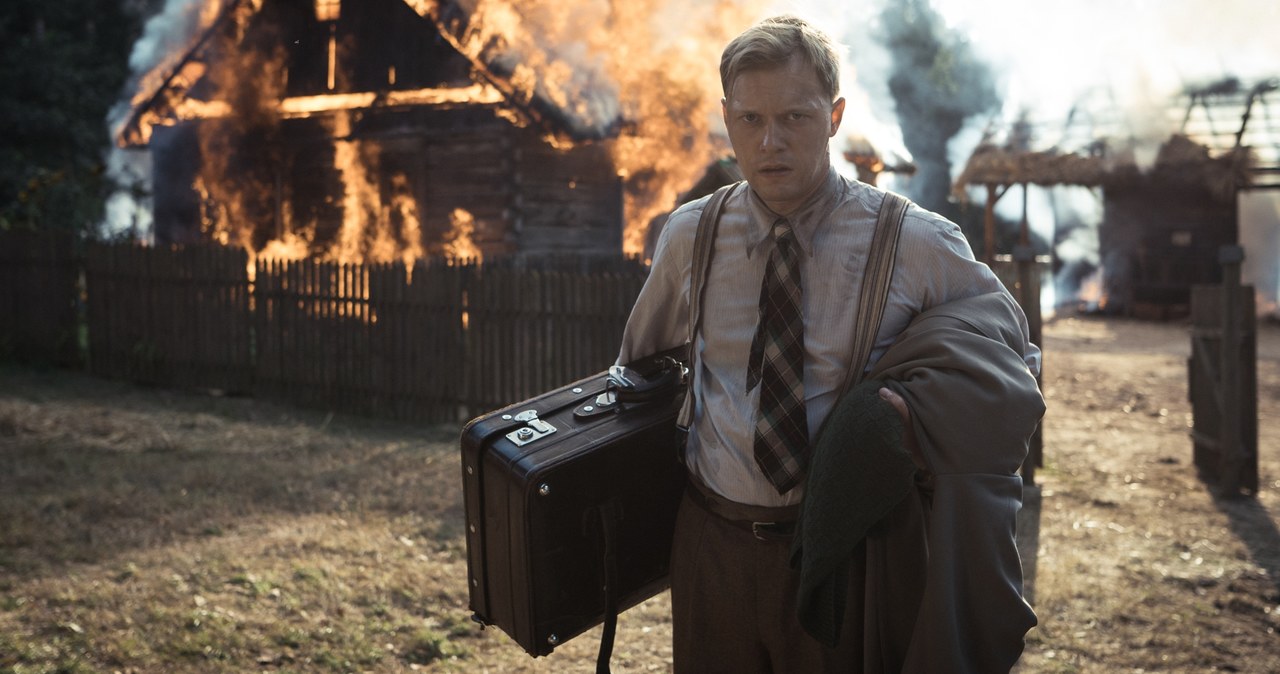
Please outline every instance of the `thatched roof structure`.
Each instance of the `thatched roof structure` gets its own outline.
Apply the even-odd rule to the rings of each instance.
[[[1099,186],[1110,169],[1105,158],[1100,156],[1089,156],[1071,153],[1061,153],[1056,150],[1036,151],[1017,151],[999,147],[985,142],[976,148],[955,183],[955,190],[959,192],[969,185],[1003,185],[1030,183],[1044,186],[1064,184],[1071,185]]]
[[[1110,151],[1103,143],[1096,143],[1084,153],[1067,153],[1053,149],[1042,151],[1023,151],[1010,149],[985,141],[976,148],[953,186],[953,194],[963,200],[967,195],[967,187],[980,185],[999,186],[1028,183],[1044,186],[1073,185],[1092,187],[1122,186],[1148,175],[1179,185],[1206,188],[1218,199],[1233,200],[1236,191],[1249,185],[1253,152],[1247,147],[1238,147],[1214,157],[1208,148],[1183,135],[1175,134],[1161,146],[1153,166],[1147,170],[1140,169],[1130,153],[1124,154]]]

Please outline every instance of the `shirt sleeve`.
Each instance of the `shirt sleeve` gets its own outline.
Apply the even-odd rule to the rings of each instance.
[[[693,241],[704,200],[681,207],[671,215],[659,236],[649,273],[625,326],[618,360],[618,364],[629,363],[657,352],[676,347],[688,340],[689,286]]]
[[[914,205],[908,212],[897,258],[903,262],[904,282],[908,285],[907,296],[919,298],[920,305],[912,308],[918,313],[947,302],[992,292],[1010,293],[987,264],[976,260],[969,244],[958,225],[936,214]],[[1039,376],[1042,351],[1027,338],[1028,347],[1022,357],[1032,375]],[[1020,309],[1017,313],[1018,328],[1029,337],[1029,323]]]

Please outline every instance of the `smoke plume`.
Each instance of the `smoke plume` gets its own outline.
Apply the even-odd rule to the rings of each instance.
[[[143,77],[157,68],[164,60],[178,57],[198,35],[202,24],[201,8],[207,4],[199,0],[167,0],[161,10],[146,21],[142,35],[134,45],[129,58],[130,76],[121,93],[121,97],[108,114],[107,125],[113,139],[129,114],[133,96],[146,87]],[[118,188],[107,199],[105,217],[99,228],[101,235],[108,238],[121,236],[149,239],[152,231],[153,214],[150,196],[152,192],[152,173],[149,153],[145,150],[119,148],[113,143],[107,153],[106,163],[108,175]]]
[[[993,73],[989,65],[976,56],[963,35],[948,27],[926,0],[904,0],[886,6],[880,16],[883,41],[892,57],[887,83],[907,147],[915,158],[918,170],[910,185],[909,195],[926,208],[941,212],[947,206],[952,180],[949,143],[972,117],[998,109],[999,102]]]

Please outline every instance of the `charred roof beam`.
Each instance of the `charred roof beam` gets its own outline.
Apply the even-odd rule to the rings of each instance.
[[[155,124],[172,123],[182,118],[179,112],[189,92],[208,70],[207,50],[210,46],[211,38],[218,33],[244,4],[252,12],[256,12],[261,4],[242,0],[232,0],[227,3],[209,26],[202,30],[198,38],[157,83],[151,94],[135,97],[129,116],[116,135],[119,147],[144,146],[149,142],[152,128]]]

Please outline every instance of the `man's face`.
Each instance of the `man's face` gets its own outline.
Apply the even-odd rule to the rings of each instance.
[[[783,66],[743,71],[730,84],[730,91],[722,102],[724,118],[731,143],[747,181],[767,205],[777,213],[785,215],[796,209],[825,181],[829,166],[829,140],[838,130],[845,103],[844,99],[831,102],[824,93],[815,70],[800,55],[795,55]]]

